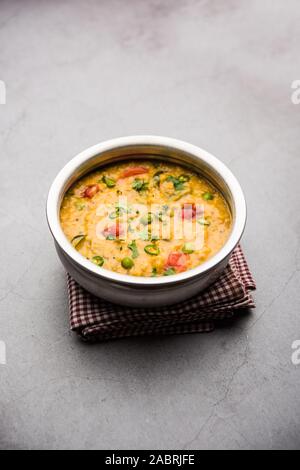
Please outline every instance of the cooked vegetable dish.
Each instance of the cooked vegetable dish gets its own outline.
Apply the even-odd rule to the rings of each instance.
[[[228,239],[231,230],[232,220],[229,208],[221,193],[200,175],[180,165],[151,160],[124,162],[104,167],[90,173],[79,180],[69,189],[63,200],[60,213],[60,218],[63,231],[75,249],[98,267],[129,275],[154,277],[173,275],[193,268],[203,263],[219,251]]]

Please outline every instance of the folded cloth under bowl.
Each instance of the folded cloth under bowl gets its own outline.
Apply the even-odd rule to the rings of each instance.
[[[256,307],[250,292],[256,289],[255,282],[250,271],[241,247],[239,245],[233,253],[227,267],[221,277],[211,286],[194,297],[176,305],[158,308],[134,308],[116,305],[96,297],[89,293],[77,284],[68,273],[68,288],[70,308],[70,316],[71,330],[77,332],[85,341],[98,341],[131,336],[154,335],[166,335],[201,332],[209,332],[214,329],[216,322],[232,318],[241,309]]]

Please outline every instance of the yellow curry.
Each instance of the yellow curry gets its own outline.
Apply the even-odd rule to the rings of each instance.
[[[203,263],[220,250],[227,240],[231,229],[232,221],[230,211],[221,193],[200,175],[182,166],[153,160],[136,162],[132,161],[115,164],[92,172],[75,183],[66,194],[62,203],[60,215],[61,225],[66,236],[75,248],[85,257],[96,265],[119,273],[151,277],[171,275],[191,269]]]

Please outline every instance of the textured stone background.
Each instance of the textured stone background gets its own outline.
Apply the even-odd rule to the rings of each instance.
[[[70,1],[0,0],[0,78],[7,84],[7,105],[0,105],[0,161],[1,181],[0,226],[2,237],[0,256],[0,339],[7,345],[7,366],[0,366],[0,448],[105,448],[109,449],[176,448],[297,448],[300,444],[300,368],[291,363],[292,341],[300,339],[299,248],[300,107],[291,103],[291,82],[300,78],[300,10],[298,0],[226,0]],[[257,309],[233,325],[210,334],[154,339],[133,339],[87,347],[69,334],[65,277],[54,251],[44,215],[45,200],[50,183],[62,165],[84,148],[107,138],[137,133],[161,134],[186,140],[206,148],[228,164],[240,180],[248,200],[249,218],[244,240],[244,247],[258,284]]]

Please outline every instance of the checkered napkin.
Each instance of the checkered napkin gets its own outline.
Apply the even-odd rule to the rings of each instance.
[[[239,245],[232,255],[229,264],[219,279],[210,287],[196,296],[178,304],[166,307],[146,309],[142,308],[133,308],[116,305],[96,297],[84,290],[68,275],[68,288],[69,296],[71,329],[76,332],[86,341],[99,341],[130,336],[153,335],[166,335],[212,331],[217,321],[232,318],[239,309],[256,307],[250,292],[256,288],[255,282],[249,269],[241,247]]]

